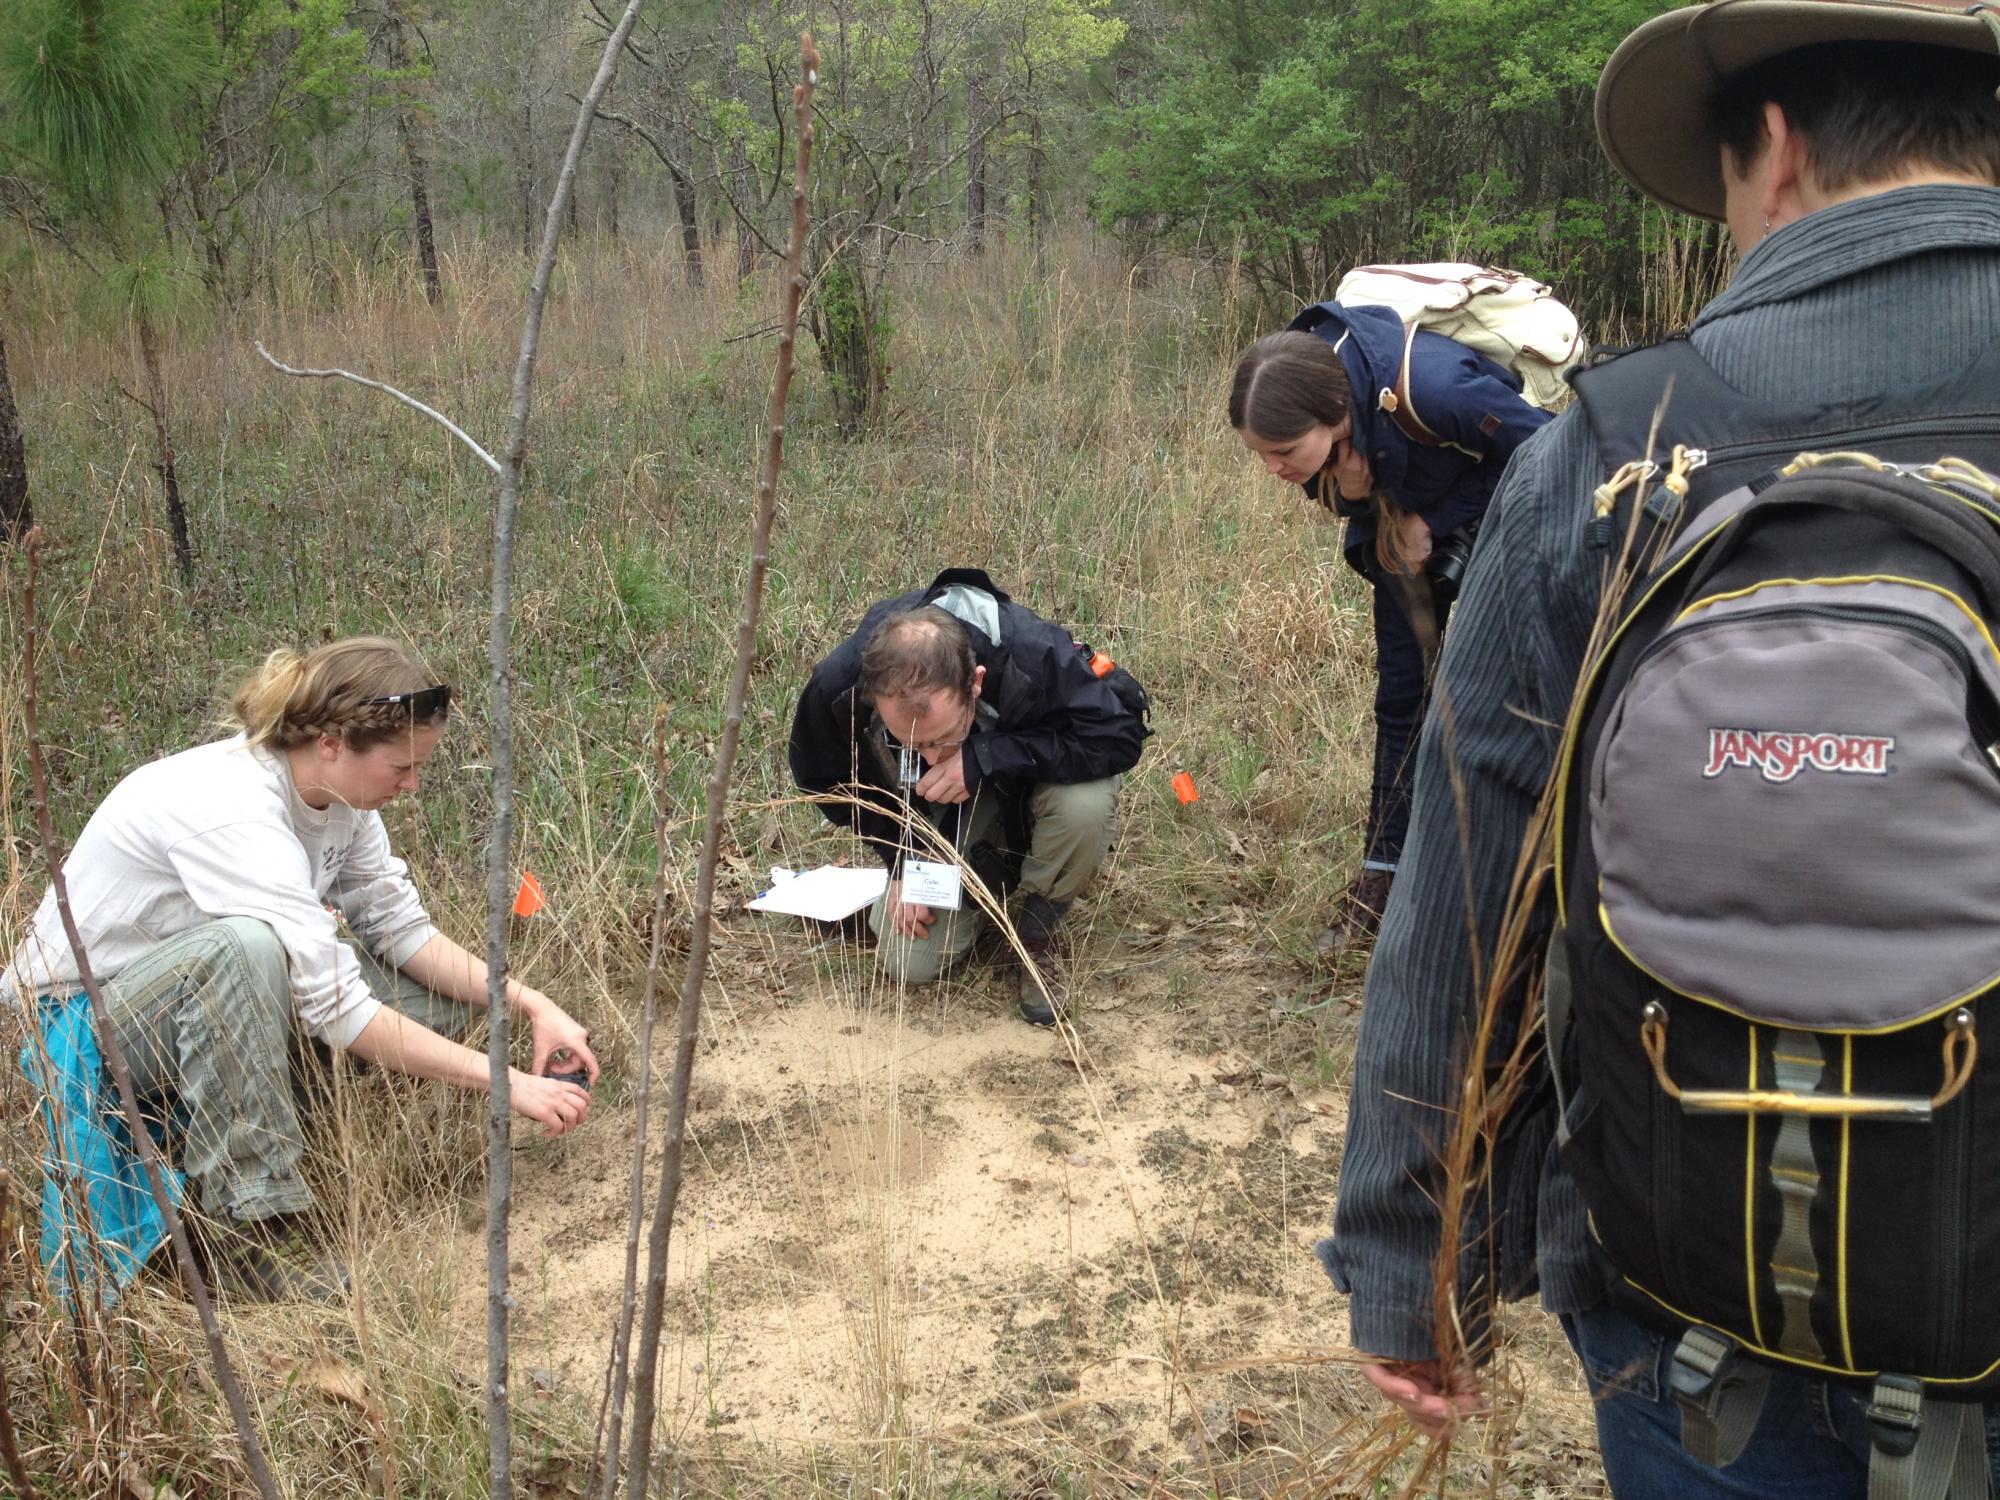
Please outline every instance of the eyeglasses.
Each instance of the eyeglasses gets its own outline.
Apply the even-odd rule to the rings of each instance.
[[[442,683],[424,689],[379,696],[365,700],[365,706],[396,706],[407,705],[412,723],[427,723],[442,719],[447,715],[452,691],[449,684]]]
[[[885,746],[893,752],[908,748],[932,762],[946,757],[959,749],[974,731],[976,724],[976,705],[969,701],[964,708],[965,720],[963,727],[953,737],[931,740],[905,742],[897,738],[885,723],[881,725],[881,733]]]

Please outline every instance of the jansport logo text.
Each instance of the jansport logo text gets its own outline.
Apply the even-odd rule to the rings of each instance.
[[[1846,774],[1887,775],[1888,758],[1895,748],[1894,737],[1816,732],[1765,731],[1736,728],[1711,728],[1705,778],[1713,778],[1734,767],[1755,767],[1769,783],[1785,783],[1807,769]]]

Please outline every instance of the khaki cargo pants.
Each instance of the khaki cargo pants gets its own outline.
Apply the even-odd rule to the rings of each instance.
[[[1071,784],[1041,783],[1030,789],[1031,834],[1017,890],[1024,895],[1040,895],[1052,903],[1066,904],[1077,898],[1100,867],[1115,838],[1117,800],[1123,776]],[[989,920],[968,888],[958,911],[938,912],[926,937],[909,938],[888,929],[886,891],[869,912],[870,927],[877,940],[877,970],[895,983],[929,984],[968,952]],[[961,854],[983,841],[1000,848],[1005,839],[1001,798],[976,794],[964,807],[964,830],[958,841]],[[948,816],[941,824],[949,833],[957,830]]]
[[[196,1186],[200,1207],[212,1217],[246,1222],[306,1210],[313,1200],[299,1169],[305,1147],[293,1070],[301,1038],[297,1035],[286,953],[269,924],[237,916],[204,924],[158,945],[103,986],[107,1011],[140,1097],[172,1112],[181,1165]],[[445,998],[356,950],[363,976],[378,999],[445,1036],[462,1036],[470,1017],[468,1007]]]

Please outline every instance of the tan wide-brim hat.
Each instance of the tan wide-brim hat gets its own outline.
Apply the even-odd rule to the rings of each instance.
[[[1612,164],[1641,191],[1668,206],[1717,221],[1725,217],[1719,141],[1707,122],[1709,102],[1722,81],[1752,65],[1801,46],[1836,41],[1908,42],[1993,53],[2000,50],[2000,28],[1976,15],[1980,7],[1961,0],[1946,4],[1917,0],[1715,0],[1655,17],[1627,36],[1607,62],[1596,93],[1596,122],[1600,142]]]

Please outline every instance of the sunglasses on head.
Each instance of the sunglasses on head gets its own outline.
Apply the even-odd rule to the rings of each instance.
[[[451,698],[450,684],[441,683],[424,689],[379,696],[365,700],[366,706],[400,706],[407,705],[412,722],[424,723],[442,719],[446,716]]]

